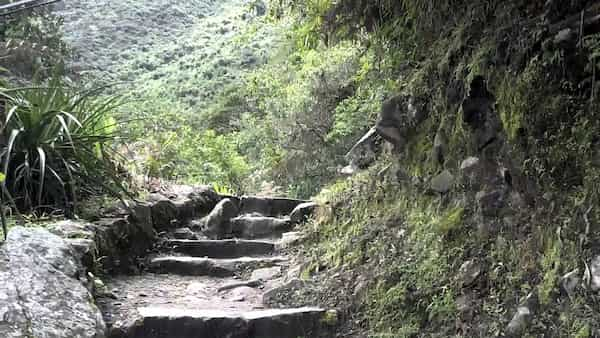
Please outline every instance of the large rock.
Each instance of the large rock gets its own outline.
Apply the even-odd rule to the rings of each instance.
[[[60,221],[47,226],[49,231],[63,238],[72,245],[88,270],[93,271],[100,269],[110,272],[135,272],[137,268],[137,258],[146,254],[153,245],[156,238],[154,230],[148,227],[146,222],[138,223],[133,216],[124,218],[101,218],[93,223],[68,220]]]
[[[436,192],[442,194],[446,193],[452,189],[455,180],[453,175],[448,170],[444,170],[443,172],[433,178],[430,183],[431,185],[431,189]]]
[[[207,186],[202,186],[196,187],[190,186],[176,185],[170,187],[166,192],[150,194],[148,201],[151,206],[151,214],[154,227],[157,231],[167,230],[178,224],[195,217],[203,216],[210,212],[222,198],[211,188]]]
[[[92,337],[97,338],[104,337],[105,325],[100,312],[94,303],[92,296],[81,280],[85,280],[86,273],[77,256],[67,241],[43,229],[16,227],[9,232],[7,240],[0,249],[0,284],[0,337]]]
[[[182,221],[196,217],[205,215],[211,211],[222,198],[216,192],[212,187],[206,186],[193,186],[175,185],[170,188],[170,196],[177,209],[177,216],[181,222]]]
[[[219,239],[222,238],[226,235],[231,233],[231,219],[237,216],[239,212],[237,205],[229,198],[225,198],[219,202],[209,214],[209,215],[205,217],[203,221],[202,230],[207,237]]]

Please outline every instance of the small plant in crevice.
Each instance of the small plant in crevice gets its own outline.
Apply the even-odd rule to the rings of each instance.
[[[117,163],[117,154],[111,145],[119,138],[118,129],[119,123],[112,118],[112,113],[122,103],[119,97],[99,98],[102,88],[80,91],[68,86],[57,76],[44,86],[21,88],[0,87],[0,99],[5,120],[0,131],[1,150],[0,164],[7,179],[2,183],[3,197],[12,196],[13,207],[22,210],[32,211],[62,209],[67,212],[72,211],[78,195],[86,196],[108,192],[114,193],[125,192],[119,167]]]

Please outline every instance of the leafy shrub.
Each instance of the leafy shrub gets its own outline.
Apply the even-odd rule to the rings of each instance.
[[[249,173],[249,167],[244,156],[239,154],[235,134],[217,135],[213,130],[199,131],[187,126],[182,126],[176,131],[165,131],[144,140],[145,149],[137,149],[146,156],[143,161],[144,169],[144,175],[150,177],[160,177],[169,180],[195,184],[218,184],[222,190],[242,192],[244,180]]]
[[[32,12],[24,12],[24,14],[5,18],[0,23],[0,43],[4,48],[0,49],[0,65],[5,67],[15,75],[29,80],[36,75],[43,77],[49,76],[53,68],[63,63],[64,59],[69,55],[70,50],[64,41],[61,29],[63,23],[62,18],[49,13],[42,8]]]
[[[68,86],[57,77],[46,86],[23,88],[10,88],[0,87],[0,108],[5,116],[5,123],[0,131],[1,157],[2,170],[6,175],[6,180],[3,184],[14,198],[17,207],[26,210],[59,206],[68,207],[76,202],[78,194],[88,195],[107,191],[116,192],[116,187],[122,188],[116,164],[116,154],[111,145],[117,138],[117,122],[111,118],[111,114],[120,104],[118,97],[98,98],[99,89],[84,91],[78,91]]]

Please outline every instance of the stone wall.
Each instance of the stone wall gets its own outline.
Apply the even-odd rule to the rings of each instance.
[[[0,247],[0,337],[104,337],[106,328],[100,312],[94,302],[94,275],[101,271],[110,273],[137,272],[137,258],[144,256],[154,246],[157,230],[161,231],[193,217],[199,216],[211,210],[222,197],[209,188],[176,187],[168,193],[151,195],[147,202],[137,203],[127,211],[117,212],[108,217],[92,222],[66,220],[57,222],[46,227],[15,227],[10,230],[7,240]]]

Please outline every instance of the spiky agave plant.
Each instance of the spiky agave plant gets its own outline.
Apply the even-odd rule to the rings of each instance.
[[[78,91],[66,85],[60,78],[56,77],[46,86],[23,88],[0,88],[0,112],[4,112],[4,120],[0,135],[1,150],[0,154],[1,164],[0,170],[6,174],[6,180],[2,183],[3,197],[14,196],[13,204],[21,210],[64,208],[68,212],[74,205],[80,192],[89,193],[104,191],[117,192],[117,188],[123,188],[115,162],[116,153],[111,146],[118,137],[117,130],[118,123],[112,117],[112,113],[122,103],[118,97],[103,98],[99,96],[103,88],[82,91]]]

